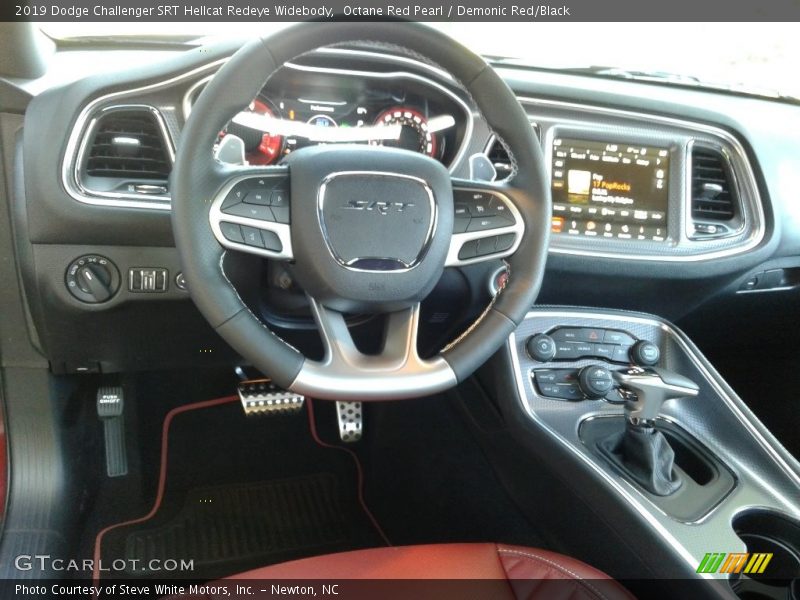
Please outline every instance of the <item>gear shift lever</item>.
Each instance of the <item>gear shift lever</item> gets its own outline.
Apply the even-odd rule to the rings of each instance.
[[[629,426],[638,427],[652,427],[655,419],[658,415],[664,402],[677,398],[698,396],[699,388],[695,383],[679,374],[655,367],[642,368],[637,366],[623,371],[612,372],[612,375],[626,398],[625,413]]]
[[[673,470],[675,456],[674,451],[663,433],[655,429],[655,421],[664,402],[673,399],[698,395],[699,389],[694,382],[678,374],[655,367],[642,368],[634,367],[623,371],[613,372],[613,376],[626,400],[625,408],[626,426],[624,431],[613,435],[599,442],[599,448],[608,459],[648,491],[659,496],[670,495],[679,489],[682,483]]]

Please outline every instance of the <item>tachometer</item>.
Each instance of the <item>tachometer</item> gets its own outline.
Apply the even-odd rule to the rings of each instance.
[[[416,151],[432,157],[436,156],[437,144],[436,136],[429,129],[427,120],[419,111],[406,107],[396,107],[384,111],[379,114],[375,122],[376,125],[400,125],[401,129],[399,139],[380,141],[381,145],[396,147]]]
[[[243,140],[245,147],[245,157],[248,163],[255,165],[267,165],[273,163],[279,158],[283,144],[283,137],[279,135],[274,135],[267,133],[262,133],[254,129],[243,126],[232,121],[223,134],[230,134],[238,136]],[[274,117],[275,112],[266,101],[259,98],[253,101],[248,108],[248,112]]]

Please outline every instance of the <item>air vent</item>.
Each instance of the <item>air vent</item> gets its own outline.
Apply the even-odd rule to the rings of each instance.
[[[717,221],[724,222],[731,221],[737,214],[738,199],[736,195],[733,178],[730,166],[724,155],[717,151],[706,148],[695,147],[692,152],[692,218],[697,221]]]
[[[100,116],[94,128],[93,136],[87,152],[84,173],[90,177],[132,180],[147,180],[166,181],[171,171],[171,160],[166,141],[157,116],[150,108],[113,109]]]

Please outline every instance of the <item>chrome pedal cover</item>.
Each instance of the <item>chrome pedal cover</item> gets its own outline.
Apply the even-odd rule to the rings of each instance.
[[[363,431],[363,415],[362,402],[346,402],[336,401],[337,417],[337,421],[341,440],[348,443],[352,442],[356,442],[361,439]]]
[[[278,387],[268,379],[242,381],[238,386],[238,392],[245,415],[249,416],[297,413],[303,408],[305,397]]]

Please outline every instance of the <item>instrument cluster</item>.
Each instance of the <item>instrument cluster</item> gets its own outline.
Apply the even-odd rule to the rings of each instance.
[[[220,142],[225,136],[235,135],[244,141],[246,162],[252,165],[275,165],[288,154],[309,145],[347,143],[395,147],[421,153],[436,159],[448,166],[454,162],[467,135],[471,116],[466,104],[448,88],[417,75],[397,73],[391,77],[368,73],[328,70],[309,72],[286,65],[271,78],[247,109],[234,116],[220,135]]]

